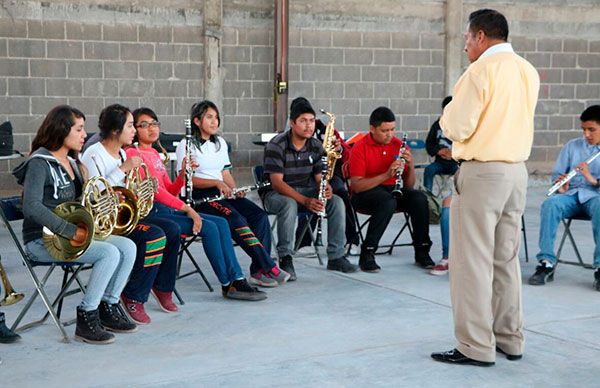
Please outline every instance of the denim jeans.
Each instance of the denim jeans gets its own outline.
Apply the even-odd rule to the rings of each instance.
[[[440,174],[452,175],[456,172],[458,168],[458,164],[443,164],[435,161],[430,164],[426,166],[424,170],[423,183],[424,187],[431,191],[433,187],[433,182],[435,175],[442,175]]]
[[[215,274],[222,285],[229,285],[232,281],[243,279],[244,275],[237,259],[233,246],[232,239],[228,223],[224,218],[201,213],[202,221],[202,227],[199,234],[202,238],[202,243],[204,251]],[[159,203],[155,203],[152,213],[155,217],[168,218],[178,223],[181,229],[181,233],[188,235],[192,235],[193,220],[184,213],[173,209]]]
[[[264,200],[265,209],[269,212],[276,215],[277,219],[277,252],[280,257],[294,254],[294,241],[296,222],[298,210],[305,210],[304,207],[300,206],[294,199],[284,196],[273,190],[266,193]],[[328,235],[327,254],[329,259],[334,260],[342,257],[345,253],[345,208],[343,200],[338,195],[333,195],[333,197],[327,201],[326,207],[327,221],[327,237]],[[295,188],[298,192],[306,196],[313,197],[317,197],[317,191],[313,188]]]
[[[443,207],[441,210],[440,225],[442,245],[442,257],[447,259],[449,254],[449,246],[450,228],[449,224],[450,216],[450,209],[447,207]]]
[[[92,264],[92,269],[83,299],[79,307],[86,311],[94,311],[102,300],[110,304],[118,303],[120,295],[126,284],[136,258],[136,244],[126,237],[110,235],[105,241],[92,240],[88,250],[79,258],[72,262],[79,263]],[[49,263],[54,262],[61,263],[49,254],[45,247],[42,238],[27,243],[25,248],[35,261]]]
[[[557,229],[562,219],[569,218],[581,214],[585,214],[591,218],[593,235],[595,244],[594,256],[594,260],[593,264],[595,268],[600,268],[600,197],[596,197],[587,201],[583,204],[579,202],[577,195],[572,195],[558,194],[546,199],[543,203],[540,210],[541,218],[540,224],[539,247],[540,250],[537,256],[538,261],[545,260],[551,263],[555,264],[557,260],[554,248],[556,237]]]
[[[360,245],[359,236],[357,232],[357,226],[353,215],[354,210],[351,205],[349,193],[348,193],[345,181],[337,175],[334,175],[330,181],[333,192],[343,200],[345,206],[346,218],[345,217],[346,225],[345,229],[346,243],[358,246]],[[299,245],[299,249],[305,246],[310,246],[312,242],[308,233],[305,233],[302,240]],[[305,224],[305,218],[300,218],[296,230],[296,240],[298,240],[301,232]],[[314,217],[311,225],[313,229],[316,227],[317,221],[317,217]]]

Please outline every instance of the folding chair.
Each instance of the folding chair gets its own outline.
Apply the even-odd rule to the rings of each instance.
[[[85,286],[78,276],[81,271],[92,267],[78,263],[70,263],[66,262],[58,263],[44,263],[33,260],[24,249],[14,230],[11,225],[12,221],[22,220],[23,216],[20,197],[12,197],[0,199],[0,204],[2,220],[20,254],[23,263],[34,284],[36,291],[28,300],[13,324],[10,330],[17,331],[22,331],[43,324],[47,319],[50,316],[61,333],[64,342],[69,342],[69,338],[65,330],[64,326],[74,323],[74,320],[63,322],[60,319],[63,301],[66,296],[81,292],[85,292]],[[21,326],[19,324],[31,307],[38,295],[40,297],[47,311],[44,316],[40,319]],[[61,287],[55,299],[51,302],[45,289],[46,283],[56,268],[63,269],[63,274]],[[34,267],[49,267],[40,281],[35,271]],[[77,288],[71,290],[71,286],[73,282],[77,282]]]
[[[316,230],[313,229],[312,224],[313,218],[317,215],[307,210],[299,210],[297,214],[299,220],[304,219],[304,225],[294,245],[294,250],[297,251],[302,240],[306,233],[309,233],[311,242],[320,265],[324,265],[317,245]],[[254,179],[256,184],[261,184],[265,183],[264,173],[264,169],[262,165],[257,165],[252,168]],[[277,223],[277,219],[275,219],[271,226],[273,249],[276,249],[275,242],[275,231]],[[264,202],[263,203],[263,209],[265,209]],[[272,213],[267,213],[270,215],[275,215]]]
[[[412,227],[410,224],[410,218],[407,212],[399,211],[395,211],[394,215],[395,214],[403,213],[404,217],[404,222],[392,241],[391,243],[387,244],[380,244],[377,249],[375,253],[376,255],[387,254],[391,255],[395,247],[410,246],[414,246],[413,239],[412,240],[413,232]],[[367,213],[361,212],[353,207],[353,212],[355,216],[356,224],[358,227],[358,233],[361,247],[364,241],[363,229],[368,226],[371,219],[371,216]],[[408,230],[411,238],[411,243],[397,243],[402,234],[406,230]],[[368,216],[366,220],[361,223],[358,222],[358,214],[362,214]],[[385,249],[382,252],[381,249]]]
[[[177,274],[177,280],[187,277],[196,273],[200,275],[210,292],[215,291],[201,269],[198,263],[190,251],[190,247],[192,243],[197,242],[203,241],[199,235],[189,235],[181,234],[181,244],[180,249],[178,253]],[[194,269],[181,275],[181,270],[183,259],[184,254],[188,257],[192,264]],[[175,288],[174,292],[181,305],[186,304],[179,293]]]
[[[414,246],[413,239],[413,231],[409,221],[409,215],[405,212],[396,210],[394,214],[403,213],[404,217],[404,223],[390,244],[379,245],[375,254],[379,255],[382,254],[387,254],[391,255],[395,247],[408,246]],[[354,218],[355,224],[358,228],[357,232],[360,244],[362,246],[364,242],[364,238],[363,229],[368,226],[371,217],[368,213],[362,212],[352,206],[352,213]],[[351,192],[350,185],[348,179],[349,175],[347,162],[342,167],[342,172],[347,186],[348,192]],[[411,239],[411,243],[397,243],[402,234],[405,230],[409,231]],[[358,214],[366,215],[368,218],[360,224]],[[386,250],[383,251],[379,250],[382,248]],[[424,149],[424,142],[420,140],[423,144]]]
[[[558,262],[566,264],[574,265],[578,265],[589,269],[593,269],[593,265],[586,263],[583,261],[575,240],[571,231],[571,225],[573,220],[588,221],[592,219],[585,214],[581,213],[573,217],[561,220],[564,227],[564,231],[560,241],[559,246],[556,257]],[[568,237],[572,245],[574,251],[578,261],[574,261],[562,260],[560,259],[563,248],[567,237]]]

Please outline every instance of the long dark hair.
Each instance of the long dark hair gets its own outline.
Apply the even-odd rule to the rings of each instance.
[[[119,136],[123,130],[124,127],[127,120],[127,114],[131,112],[129,108],[119,104],[113,104],[104,108],[101,112],[99,118],[98,126],[100,130],[99,135],[102,140],[110,139],[114,136]]]
[[[140,116],[145,115],[149,116],[156,121],[159,121],[157,116],[155,112],[151,109],[146,107],[140,107],[132,112],[135,126]],[[163,154],[169,156],[166,150],[161,143],[159,137],[154,144],[158,147]],[[139,141],[137,131],[133,141],[134,143]]]
[[[190,116],[192,131],[192,135],[198,140],[202,139],[201,133],[201,129],[194,123],[194,119],[198,118],[201,122],[208,109],[211,108],[216,112],[218,121],[218,125],[220,125],[220,114],[216,104],[209,100],[204,100],[193,104],[190,112]],[[216,135],[210,135],[210,141],[215,143],[217,152],[220,148],[220,143]],[[202,152],[200,147],[198,147],[199,151]]]
[[[76,119],[81,118],[85,121],[85,115],[79,110],[68,105],[59,105],[49,111],[38,130],[36,135],[32,142],[31,154],[42,146],[50,151],[56,151],[62,147],[65,139],[69,134],[72,128],[76,124]],[[68,155],[76,159],[77,155],[76,151],[70,150]]]

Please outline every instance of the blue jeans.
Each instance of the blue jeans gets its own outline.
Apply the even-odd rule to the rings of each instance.
[[[538,261],[545,260],[555,265],[557,261],[554,248],[557,230],[558,226],[562,219],[585,214],[591,218],[593,235],[595,244],[594,257],[594,268],[600,268],[600,197],[596,197],[587,201],[584,203],[580,203],[576,195],[572,195],[558,194],[546,199],[542,204],[540,212],[541,216],[539,242],[539,246],[540,250],[536,257]]]
[[[136,258],[136,244],[126,237],[110,235],[105,241],[92,240],[88,249],[80,258],[71,262],[79,263],[92,264],[92,270],[83,299],[80,306],[84,311],[95,311],[102,300],[110,304],[118,303],[120,295],[126,284]],[[61,263],[49,254],[45,247],[42,238],[27,243],[25,248],[35,261],[50,263],[54,262]]]
[[[299,207],[304,210],[294,199],[280,194],[273,190],[265,194],[264,203],[266,211],[276,215],[277,219],[277,254],[281,257],[294,254],[294,241],[296,222]],[[333,195],[333,197],[327,201],[326,207],[327,221],[327,234],[328,238],[327,251],[328,259],[333,260],[340,258],[345,255],[345,208],[343,200],[338,195]],[[297,191],[306,196],[317,197],[317,193],[316,189],[310,188],[296,188]]]
[[[430,191],[432,191],[434,176],[443,174],[448,175],[452,175],[456,173],[458,166],[456,163],[452,164],[443,164],[435,161],[425,167],[423,179],[424,179],[423,185]]]
[[[448,207],[442,207],[441,212],[440,221],[440,225],[442,244],[442,257],[447,259],[449,254],[449,247],[450,227],[449,223],[450,219],[450,212]]]
[[[229,285],[232,281],[243,279],[244,275],[237,259],[233,246],[229,225],[224,218],[201,213],[202,221],[202,227],[199,234],[202,238],[202,242],[203,248],[208,259],[215,274],[222,285]],[[178,211],[159,203],[155,203],[150,215],[164,218],[168,218],[178,223],[181,229],[181,233],[188,235],[192,235],[193,221],[185,213]]]

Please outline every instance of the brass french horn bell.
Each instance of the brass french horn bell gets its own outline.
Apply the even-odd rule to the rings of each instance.
[[[84,206],[79,203],[70,201],[62,203],[57,206],[53,209],[54,213],[68,222],[77,225],[84,225],[87,230],[87,234],[86,239],[83,245],[76,247],[72,245],[69,239],[52,232],[46,227],[43,228],[43,242],[50,255],[59,260],[66,261],[73,261],[80,257],[88,248],[94,236],[95,228],[94,220],[90,212]]]

